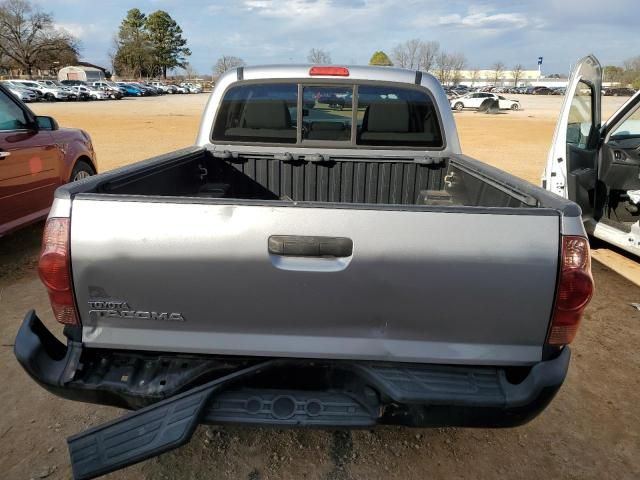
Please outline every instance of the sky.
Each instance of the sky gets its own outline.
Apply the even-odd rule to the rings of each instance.
[[[603,64],[620,64],[627,58],[640,54],[637,0],[531,0],[496,0],[468,2],[455,0],[231,0],[206,1],[184,0],[95,1],[79,0],[35,0],[44,10],[53,14],[56,23],[78,37],[82,44],[81,56],[83,60],[110,68],[108,53],[119,25],[128,9],[136,7],[147,14],[160,9],[168,12],[181,26],[192,52],[189,62],[199,74],[210,74],[217,59],[223,55],[239,56],[248,64],[305,63],[308,51],[315,47],[328,51],[334,64],[366,64],[374,51],[382,50],[390,54],[394,46],[412,38],[438,41],[447,52],[461,52],[466,56],[468,68],[488,69],[499,60],[509,68],[519,63],[527,69],[536,69],[538,56],[544,57],[543,74],[568,73],[572,62],[589,53],[595,53]]]

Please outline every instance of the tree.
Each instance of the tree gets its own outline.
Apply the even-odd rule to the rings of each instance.
[[[480,74],[478,70],[476,69],[475,69],[471,71],[471,86],[473,87],[475,83],[479,80]]]
[[[443,85],[448,83],[450,79],[450,73],[451,69],[450,64],[450,56],[446,52],[442,51],[438,54],[435,60],[435,74],[438,79]]]
[[[412,39],[395,46],[392,52],[392,56],[394,63],[403,68],[416,70],[420,69],[426,71],[432,70],[436,65],[438,56],[440,52],[440,44],[435,41],[423,41],[419,39]]]
[[[191,79],[192,77],[194,78],[198,76],[198,74],[196,70],[191,64],[187,62],[182,68],[184,68],[187,79]]]
[[[45,58],[49,58],[61,49],[77,55],[79,51],[79,41],[69,33],[61,29],[56,28],[52,16],[44,12],[26,0],[6,0],[0,4],[0,54],[18,67],[26,71],[28,75],[32,76],[33,69],[42,64]]]
[[[512,72],[511,71],[514,81],[514,86],[517,87],[523,71],[523,67],[521,64],[517,64],[513,67]]]
[[[465,68],[466,62],[466,57],[461,53],[454,53],[449,55],[450,76],[450,80],[456,85],[460,83],[461,77],[461,70]]]
[[[167,70],[179,67],[184,68],[186,61],[186,57],[191,55],[190,49],[186,47],[187,41],[182,35],[183,31],[177,23],[166,11],[159,10],[150,14],[146,19],[144,24],[152,51],[154,66],[162,72],[163,78],[167,77]]]
[[[126,77],[140,77],[155,73],[152,71],[154,60],[153,48],[148,33],[145,28],[147,17],[138,8],[133,8],[128,11],[126,16],[121,23],[115,43],[115,53],[113,57],[113,66],[118,75]]]
[[[504,73],[505,67],[504,63],[500,61],[497,62],[496,62],[492,65],[492,69],[494,73],[494,84],[497,84],[502,78]]]
[[[430,41],[426,42],[423,42],[419,50],[419,68],[423,70],[428,72],[432,70],[435,65],[436,59],[440,51],[440,44],[436,41]]]
[[[233,56],[221,56],[213,67],[214,72],[214,76],[220,76],[228,70],[242,66],[247,65],[241,58]]]
[[[393,62],[391,60],[384,51],[376,51],[372,56],[369,62],[369,65],[384,66],[393,66]]]
[[[635,57],[628,59],[623,63],[624,73],[622,77],[622,82],[626,85],[630,85],[634,88],[640,88],[640,55]]]
[[[321,49],[312,48],[307,55],[307,59],[309,63],[314,64],[331,64],[331,57],[329,53]]]
[[[420,68],[420,53],[423,43],[420,39],[412,39],[395,46],[392,51],[392,57],[395,64],[403,68],[412,69],[416,70]]]

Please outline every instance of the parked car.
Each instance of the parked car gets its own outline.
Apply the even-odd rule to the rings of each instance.
[[[565,95],[566,91],[566,87],[556,87],[551,89],[552,91],[551,95]]]
[[[123,92],[124,95],[128,97],[140,97],[144,94],[142,90],[141,89],[125,83],[123,82],[118,82],[118,86],[120,87]]]
[[[532,91],[531,92],[532,95],[551,95],[554,93],[553,92],[550,88],[542,86],[538,86],[540,87],[534,87]]]
[[[0,85],[1,84],[12,94],[17,98],[26,103],[31,102],[37,101],[37,97],[36,93],[26,88],[21,87],[11,83],[7,81],[0,81]]]
[[[185,88],[190,92],[188,93],[202,93],[203,91],[202,87],[198,84],[197,84],[190,82],[185,82],[179,85]]]
[[[15,79],[9,81],[14,84],[35,91],[41,95],[43,100],[50,101],[64,101],[69,100],[69,92],[57,86],[48,85],[37,81]]]
[[[123,98],[124,94],[120,86],[118,86],[115,82],[105,81],[92,82],[91,86],[98,89],[102,90],[108,93],[109,98],[120,100],[119,99]]]
[[[55,189],[63,184],[88,177],[96,172],[96,158],[90,137],[86,132],[77,129],[59,128],[55,120],[50,117],[37,116],[22,102],[15,97],[2,83],[0,87],[0,236],[5,235],[21,227],[45,218],[52,204]]]
[[[41,90],[37,88],[30,87],[14,80],[4,80],[5,85],[11,85],[14,87],[22,89],[27,90],[33,93],[36,97],[34,101],[39,101],[44,100],[43,94]]]
[[[576,202],[581,208],[586,231],[596,238],[614,245],[640,257],[640,92],[636,93],[607,120],[603,122],[600,116],[602,101],[602,70],[598,59],[589,55],[577,63],[568,84],[566,98],[559,119],[542,180],[543,187],[562,197]]]
[[[77,85],[70,88],[78,95],[81,100],[107,100],[111,98],[109,93],[105,91],[92,86]]]
[[[159,81],[154,81],[149,84],[149,85],[155,88],[161,92],[162,93],[174,93],[174,89],[172,89],[170,85],[164,83]]]
[[[87,82],[86,82],[79,80],[63,80],[59,82],[61,83],[61,84],[69,87],[76,86],[87,86]]]
[[[152,87],[147,86],[140,82],[128,82],[127,84],[136,88],[140,90],[144,96],[156,96],[158,93],[156,89]]]
[[[608,96],[631,96],[635,94],[636,92],[635,90],[631,88],[621,87],[616,87],[614,88],[610,88],[604,89],[603,95]]]
[[[58,340],[32,310],[27,313],[13,346],[16,358],[30,376],[53,393],[71,399],[137,409],[123,417],[67,439],[75,477],[94,478],[187,443],[198,423],[228,423],[335,428],[370,428],[375,425],[506,427],[523,424],[542,412],[560,388],[569,367],[571,344],[593,289],[588,242],[577,205],[514,176],[462,154],[451,107],[439,82],[426,72],[416,81],[416,71],[370,67],[275,66],[234,68],[220,77],[207,104],[196,145],[128,166],[58,189],[54,207],[45,227],[39,272],[51,298],[55,318],[65,325],[66,346]],[[337,111],[305,119],[301,89],[351,90],[357,112],[360,93],[371,98],[359,123]],[[304,119],[293,123],[290,103]]]
[[[496,94],[494,93],[476,92],[464,95],[458,98],[452,99],[450,100],[451,108],[459,111],[468,108],[479,108],[485,100],[490,99],[498,100],[500,110],[501,109],[520,110],[520,102],[517,100],[512,100]]]

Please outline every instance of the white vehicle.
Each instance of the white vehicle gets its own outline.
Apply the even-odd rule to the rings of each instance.
[[[185,86],[181,85],[176,85],[175,88],[176,86],[177,93],[191,93],[189,88]]]
[[[202,88],[199,84],[196,84],[188,82],[184,82],[180,84],[180,86],[187,89],[189,94],[190,93],[202,93],[203,89]]]
[[[123,93],[119,85],[114,82],[104,81],[98,81],[90,84],[90,86],[95,88],[106,92],[109,94],[109,98],[117,99],[121,99],[123,97]]]
[[[70,87],[79,94],[83,94],[88,95],[90,99],[95,100],[107,100],[111,98],[111,96],[108,92],[104,91],[92,86],[87,86],[78,85]]]
[[[570,78],[542,180],[543,187],[580,205],[586,230],[591,235],[636,255],[640,255],[640,93],[639,91],[605,122],[601,120],[602,82],[602,68],[595,56],[588,56],[579,61]]]
[[[12,83],[39,92],[45,100],[51,101],[60,100],[69,100],[69,92],[64,90],[57,86],[53,85],[49,85],[45,83],[37,81],[23,80],[11,80]]]
[[[17,86],[9,83],[5,81],[1,83],[11,92],[11,93],[22,101],[26,103],[28,102],[32,102],[37,100],[37,95],[33,91],[23,88]]]
[[[521,108],[518,100],[511,100],[497,94],[486,92],[473,92],[451,100],[450,102],[453,109],[459,111],[465,108],[479,108],[484,101],[488,99],[494,99],[498,100],[500,109],[518,110]]]
[[[167,85],[161,82],[157,81],[150,82],[150,86],[151,85],[157,89],[161,90],[164,93],[172,93],[172,89]]]

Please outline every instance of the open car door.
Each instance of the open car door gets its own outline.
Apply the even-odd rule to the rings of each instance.
[[[542,180],[543,187],[580,205],[587,232],[595,237],[624,249],[640,256],[640,94],[636,94],[615,113],[605,124],[601,126],[601,95],[602,71],[598,60],[592,55],[579,60],[571,75]]]
[[[571,74],[550,150],[542,181],[544,188],[575,202],[582,208],[583,218],[586,222],[594,217],[598,168],[598,145],[600,136],[602,69],[600,63],[594,56],[590,55],[579,60]]]
[[[637,93],[628,101],[605,123],[601,129],[598,166],[597,222],[593,222],[587,229],[592,235],[626,250],[636,255],[640,255],[640,92]]]

